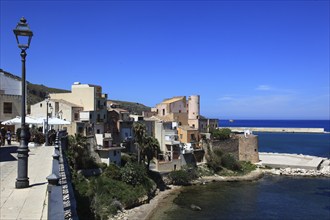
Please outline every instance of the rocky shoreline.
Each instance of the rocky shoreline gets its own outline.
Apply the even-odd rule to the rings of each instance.
[[[206,184],[212,182],[225,182],[248,181],[253,181],[257,180],[261,178],[265,175],[280,175],[291,176],[314,177],[323,177],[330,178],[330,160],[325,160],[321,165],[320,170],[309,170],[297,168],[289,168],[271,169],[259,168],[245,175],[241,176],[221,176],[217,175],[211,176],[204,176],[192,182],[193,185]],[[169,185],[165,191],[157,191],[154,198],[150,200],[150,202],[134,208],[133,209],[125,210],[110,218],[112,220],[147,220],[151,218],[154,212],[154,210],[162,204],[171,203],[176,197],[180,192],[182,186]]]
[[[109,219],[113,220],[148,220],[152,215],[157,207],[162,203],[167,203],[172,202],[179,193],[182,188],[182,186],[169,185],[167,190],[163,191],[158,191],[153,199],[151,199],[149,203],[127,210],[123,210],[116,215]],[[217,175],[200,177],[200,178],[192,182],[193,185],[204,184],[212,182],[221,182],[226,181],[230,182],[237,181],[251,181],[260,179],[264,174],[261,169],[256,169],[248,174],[241,176],[221,176]]]

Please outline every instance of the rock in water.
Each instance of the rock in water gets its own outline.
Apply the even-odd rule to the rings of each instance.
[[[197,211],[201,211],[202,210],[201,207],[197,206],[198,205],[191,204],[190,207],[192,210]]]

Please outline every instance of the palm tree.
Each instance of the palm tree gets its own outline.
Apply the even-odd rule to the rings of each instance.
[[[71,159],[73,167],[76,170],[80,169],[83,165],[82,162],[84,158],[88,153],[87,144],[88,146],[87,137],[83,136],[79,134],[75,134],[74,136],[72,135],[69,136],[69,154],[71,155]]]
[[[137,144],[138,148],[138,162],[139,164],[141,159],[140,157],[142,149],[143,149],[146,137],[146,126],[143,124],[139,122],[135,123],[134,122],[133,127],[135,143]]]
[[[143,158],[147,157],[147,168],[149,171],[150,161],[155,157],[153,156],[157,156],[160,151],[160,147],[159,143],[157,139],[151,136],[147,136],[145,140],[145,144],[142,153]]]

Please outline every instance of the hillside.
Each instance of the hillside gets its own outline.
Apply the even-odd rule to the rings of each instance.
[[[143,111],[150,111],[151,109],[151,108],[140,103],[126,101],[114,100],[108,100],[114,102],[120,105],[121,108],[127,110],[131,113],[138,114],[142,114]]]
[[[32,105],[41,101],[45,99],[47,94],[52,93],[64,93],[69,92],[71,91],[60,89],[47,87],[43,85],[34,84],[30,83],[27,83],[27,102],[28,106]]]

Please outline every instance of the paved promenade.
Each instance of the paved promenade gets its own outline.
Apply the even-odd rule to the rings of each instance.
[[[17,154],[16,152],[18,144],[14,142],[11,146],[1,146],[0,151],[0,172],[1,182],[0,186],[1,190],[0,195],[0,203],[1,207],[0,212],[0,220],[23,219],[33,220],[38,219],[47,219],[47,211],[48,207],[47,204],[48,200],[47,195],[47,182],[46,177],[51,174],[52,162],[52,155],[54,152],[54,146],[49,146],[29,147],[30,150],[28,160],[28,174],[30,187],[22,189],[16,189],[15,184],[17,176]]]

